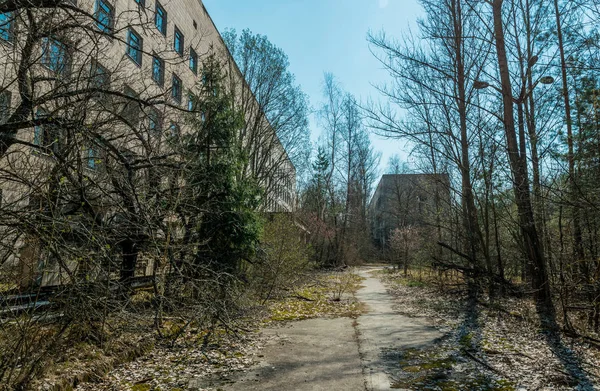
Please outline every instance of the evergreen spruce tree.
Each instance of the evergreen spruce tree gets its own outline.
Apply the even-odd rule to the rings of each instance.
[[[236,109],[230,93],[224,87],[224,77],[221,65],[214,56],[210,56],[203,64],[204,75],[201,95],[195,99],[189,121],[193,130],[189,135],[183,136],[183,143],[188,164],[185,176],[187,199],[191,201],[198,215],[193,221],[192,235],[198,244],[193,260],[193,274],[201,274],[205,270],[235,276],[242,262],[250,259],[254,255],[261,231],[261,219],[257,211],[261,199],[260,188],[250,179],[240,179],[246,157],[236,141],[236,134],[244,127],[244,119],[241,112]]]

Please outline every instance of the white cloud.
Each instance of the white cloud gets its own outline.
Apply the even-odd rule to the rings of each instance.
[[[389,4],[389,0],[379,0],[379,7],[382,9],[386,8]]]

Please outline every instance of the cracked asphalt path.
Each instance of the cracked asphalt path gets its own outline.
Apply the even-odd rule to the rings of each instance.
[[[371,274],[378,268],[360,268],[358,274],[365,278],[362,288],[355,295],[366,307],[365,313],[355,320],[347,318],[331,318],[314,319],[290,323],[285,326],[265,329],[262,334],[275,337],[263,350],[264,362],[231,384],[219,386],[222,390],[231,391],[253,390],[270,391],[359,391],[364,390],[375,391],[392,389],[393,380],[390,373],[397,361],[397,352],[404,349],[425,347],[443,335],[423,320],[400,315],[393,310],[394,300],[379,279]]]

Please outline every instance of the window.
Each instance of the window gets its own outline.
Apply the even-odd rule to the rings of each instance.
[[[149,120],[148,127],[149,131],[150,131],[157,134],[161,134],[162,130],[162,117],[160,113],[155,109],[150,109],[149,113],[148,114],[148,122]]]
[[[184,37],[177,27],[175,27],[174,36],[174,49],[178,54],[183,55],[184,47]]]
[[[180,78],[177,75],[173,74],[172,81],[172,96],[173,98],[177,103],[181,103],[182,97],[182,82]]]
[[[127,42],[128,47],[127,48],[127,54],[136,64],[141,65],[142,61],[142,40],[140,36],[130,28],[128,31]]]
[[[42,56],[41,61],[46,67],[60,75],[64,76],[68,74],[70,59],[67,47],[64,43],[52,38],[44,38],[42,42]]]
[[[138,96],[134,90],[126,86],[124,90],[125,95],[126,95],[132,99],[126,99],[123,108],[122,115],[123,119],[131,126],[136,128],[139,123],[140,111],[140,107],[138,101],[137,103]]]
[[[157,2],[156,1],[155,18],[155,25],[160,32],[164,35],[166,35],[167,27],[167,14],[164,8]]]
[[[190,48],[189,68],[195,73],[193,74],[197,74],[198,62],[198,57],[194,49]]]
[[[143,7],[145,7],[145,0],[134,0],[137,5],[138,3],[138,6]]]
[[[194,111],[196,108],[196,99],[194,95],[190,93],[189,95],[188,93],[188,103],[187,110],[190,111]]]
[[[177,123],[171,122],[169,128],[169,132],[171,137],[177,137],[181,134],[179,125]]]
[[[100,162],[99,155],[97,148],[98,147],[92,146],[91,146],[87,149],[86,154],[86,164],[87,168],[94,170],[96,170],[97,169]]]
[[[105,0],[96,0],[96,7],[95,16],[97,20],[96,24],[98,28],[101,32],[107,33],[111,33],[113,29],[114,25],[114,10],[112,6]]]
[[[152,78],[155,82],[161,86],[165,85],[164,84],[164,67],[165,69],[164,61],[155,54],[153,55],[152,70]]]
[[[100,65],[97,61],[93,61],[91,65],[91,87],[96,88],[101,90],[105,90],[109,88],[110,84],[110,80],[111,78],[110,73],[104,66]]]
[[[10,13],[0,13],[0,39],[2,39],[9,42],[13,40],[13,30],[14,24],[13,13],[9,12]]]
[[[7,122],[10,115],[11,93],[10,91],[5,90],[0,93],[0,124],[3,124]]]
[[[59,134],[57,126],[54,124],[45,124],[41,125],[34,126],[34,137],[33,144],[38,146],[46,153],[58,153],[59,143]],[[42,109],[38,109],[36,113],[36,119],[46,118],[48,117],[48,113]]]

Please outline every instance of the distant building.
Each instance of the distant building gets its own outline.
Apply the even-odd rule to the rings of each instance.
[[[370,203],[368,212],[371,225],[371,232],[374,242],[382,249],[388,247],[391,234],[395,229],[409,226],[424,227],[435,227],[440,226],[441,222],[446,220],[450,207],[450,191],[449,176],[445,174],[392,174],[383,176],[380,181]]]

